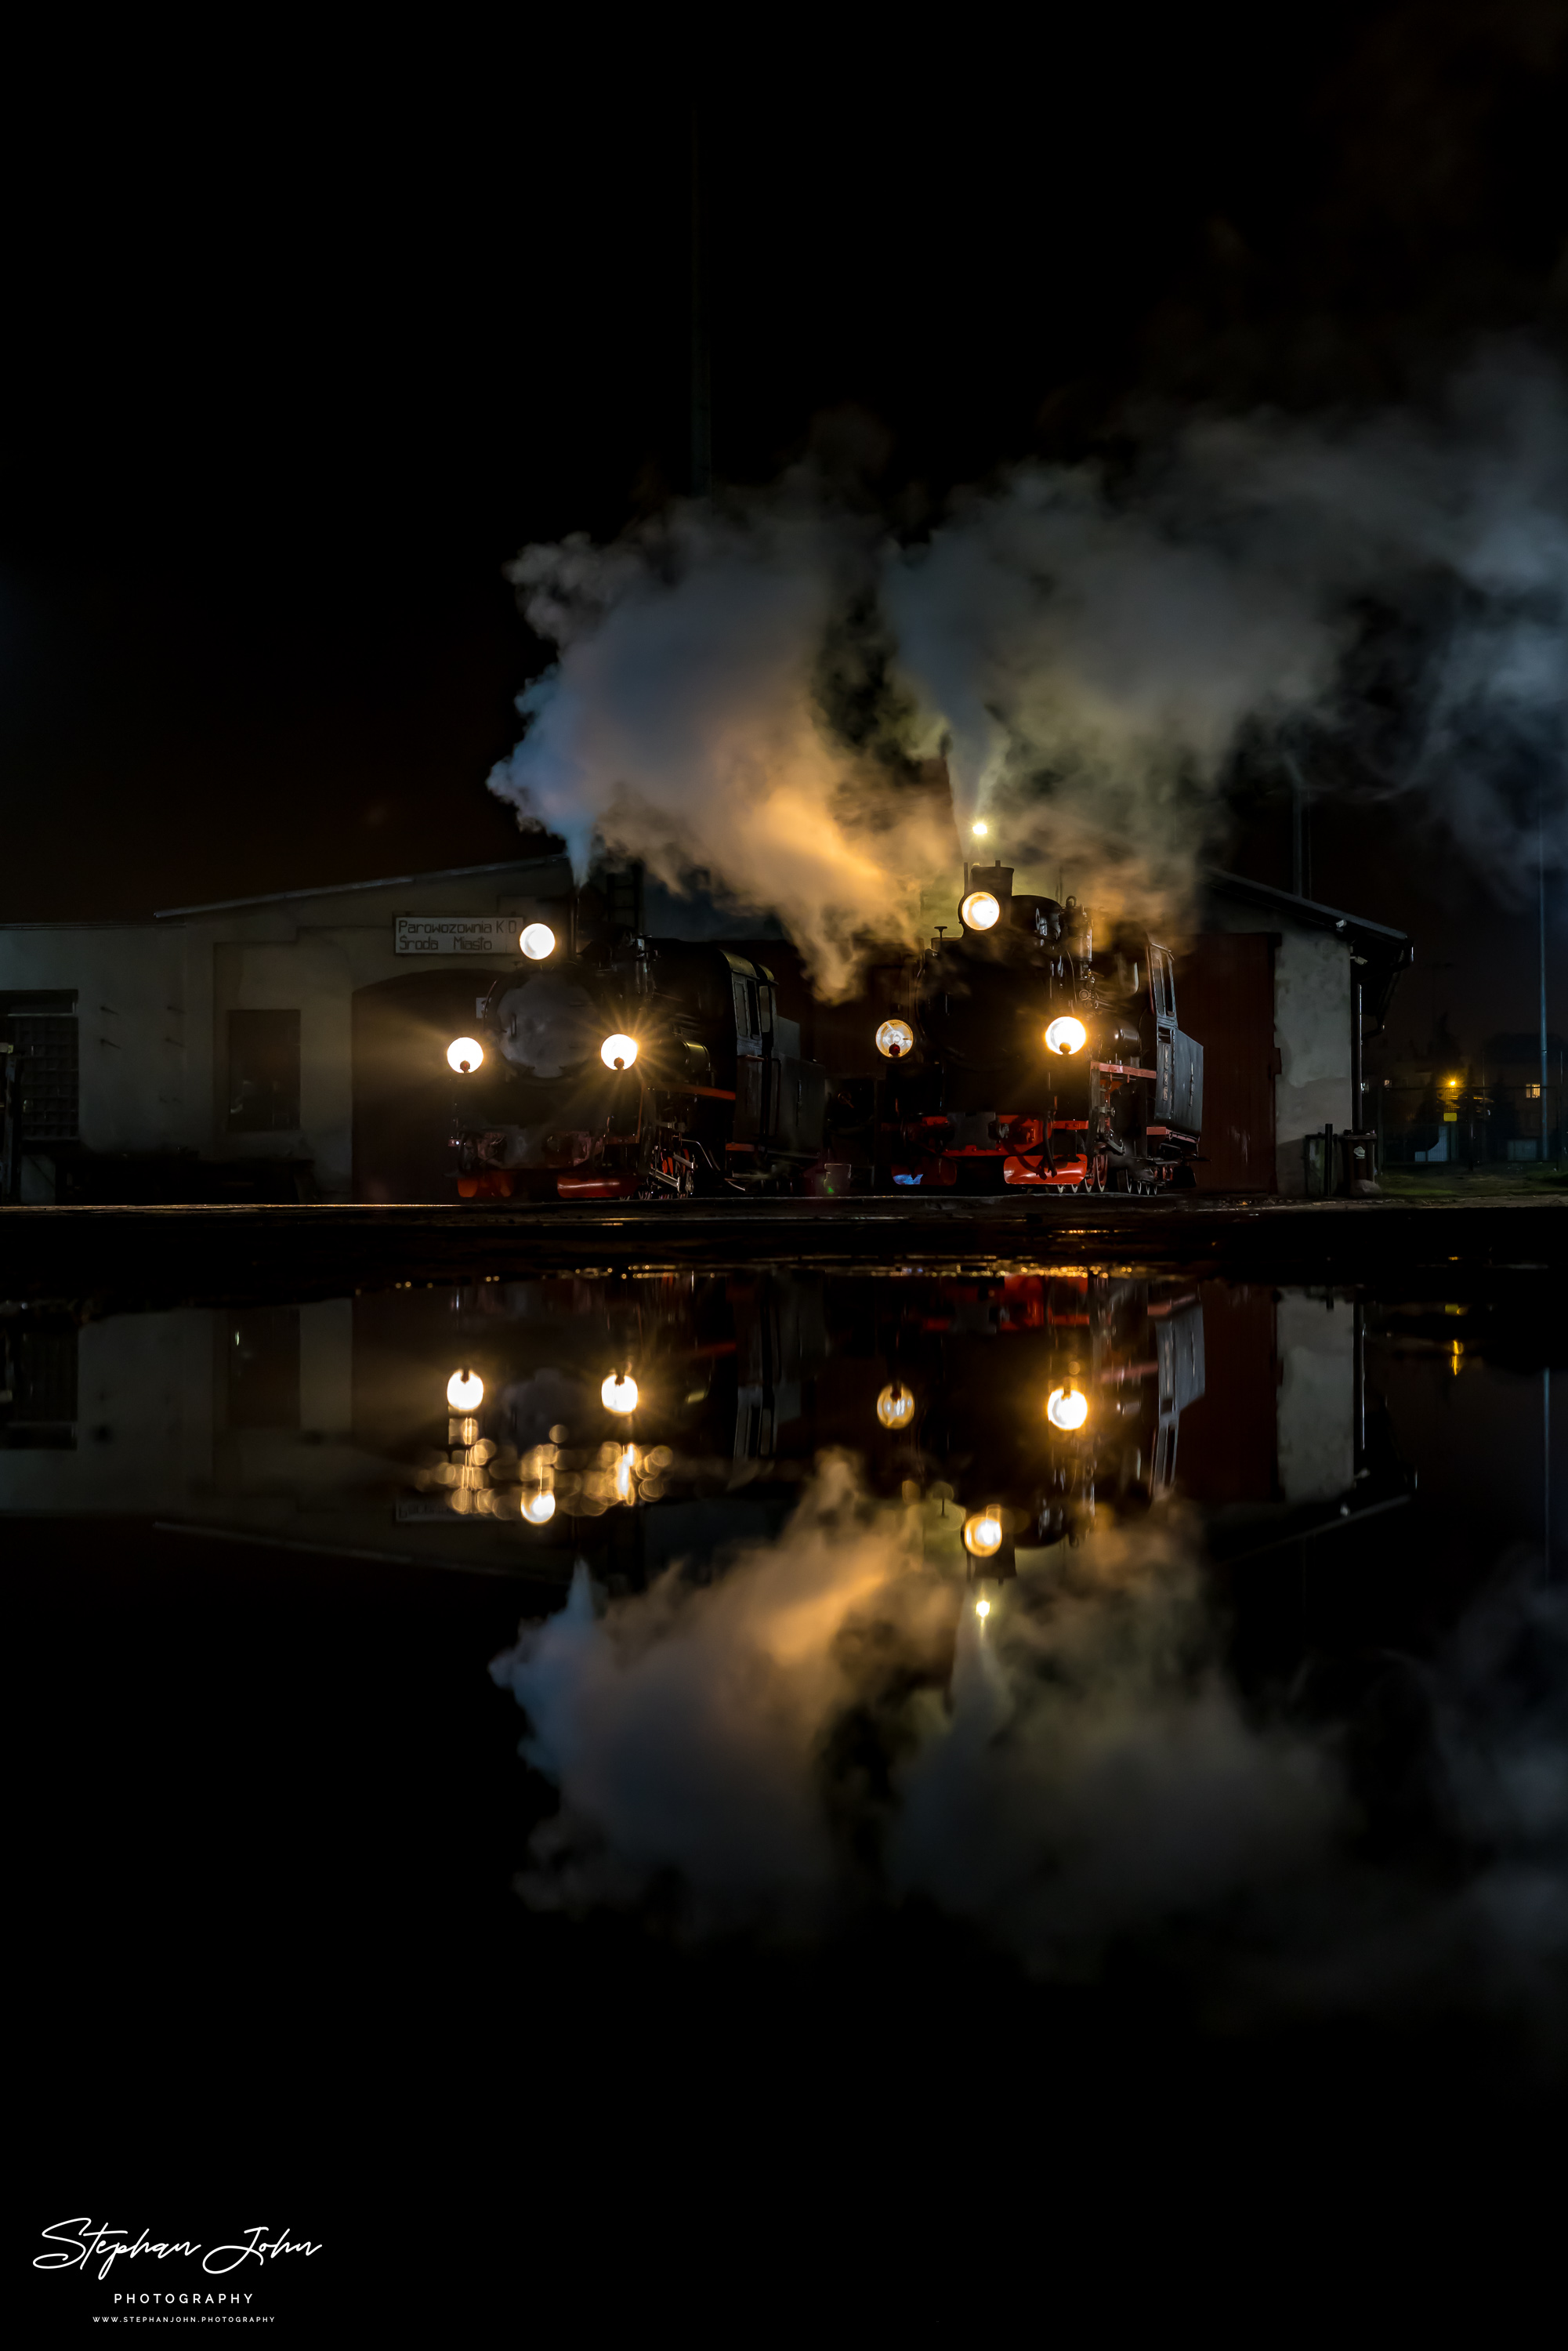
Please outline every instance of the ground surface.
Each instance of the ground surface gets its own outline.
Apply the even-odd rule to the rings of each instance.
[[[395,1280],[469,1280],[560,1269],[649,1270],[686,1264],[766,1261],[1089,1265],[1213,1271],[1278,1281],[1346,1281],[1454,1266],[1548,1271],[1568,1269],[1568,1195],[1536,1190],[1462,1197],[1447,1195],[1304,1202],[1242,1196],[1191,1195],[1176,1200],[854,1199],[621,1204],[610,1210],[561,1204],[517,1210],[446,1205],[0,1209],[0,1299],[91,1301],[96,1311],[190,1298],[326,1295]]]

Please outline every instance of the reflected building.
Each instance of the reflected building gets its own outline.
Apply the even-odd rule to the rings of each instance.
[[[1342,1296],[1084,1271],[848,1273],[754,1269],[394,1287],[350,1299],[135,1313],[78,1324],[61,1313],[15,1311],[0,1321],[0,1512],[127,1515],[300,1548],[559,1580],[585,1555],[612,1581],[641,1582],[675,1557],[707,1559],[728,1543],[777,1531],[824,1448],[858,1456],[874,1494],[996,1519],[987,1570],[1003,1574],[1021,1553],[1082,1540],[1107,1509],[1124,1519],[1179,1495],[1239,1534],[1360,1506],[1368,1489],[1364,1316]]]

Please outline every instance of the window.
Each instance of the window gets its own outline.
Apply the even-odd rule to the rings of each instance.
[[[297,1010],[235,1010],[228,1014],[229,1085],[228,1131],[232,1133],[263,1133],[298,1130],[300,1121],[300,1013]]]
[[[75,994],[69,990],[9,997],[0,1008],[5,1017],[0,1034],[14,1046],[17,1061],[16,1082],[22,1145],[75,1141],[78,1134],[78,1051]]]
[[[1541,1099],[1542,1090],[1539,1082],[1525,1084],[1524,1092],[1527,1099],[1537,1100]]]

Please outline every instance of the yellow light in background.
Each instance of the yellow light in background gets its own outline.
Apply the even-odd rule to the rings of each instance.
[[[614,1470],[614,1485],[618,1499],[623,1502],[629,1502],[635,1499],[633,1481],[633,1471],[635,1464],[635,1448],[629,1446],[622,1450]]]
[[[1084,1024],[1072,1016],[1059,1016],[1049,1024],[1044,1033],[1044,1040],[1049,1050],[1060,1055],[1071,1055],[1081,1050],[1086,1042],[1087,1033]]]
[[[483,1399],[485,1392],[483,1381],[477,1374],[466,1369],[458,1369],[450,1376],[446,1389],[446,1399],[449,1406],[454,1412],[465,1414],[476,1411]]]
[[[977,1601],[975,1607],[975,1613],[977,1618],[984,1620],[988,1617],[990,1612],[991,1604],[988,1600],[983,1598]]]
[[[523,1518],[531,1524],[539,1525],[547,1523],[555,1514],[557,1504],[555,1492],[547,1489],[527,1497],[521,1506]]]
[[[636,1409],[639,1398],[638,1384],[629,1374],[612,1373],[602,1383],[601,1393],[602,1405],[608,1411],[620,1415],[629,1415]]]
[[[1089,1402],[1087,1395],[1078,1389],[1058,1387],[1051,1392],[1046,1405],[1047,1417],[1053,1426],[1067,1431],[1075,1430],[1082,1426],[1088,1416]]]
[[[446,1051],[447,1063],[455,1072],[465,1074],[478,1068],[485,1059],[483,1046],[473,1038],[463,1037],[454,1040],[449,1045]]]
[[[916,1399],[913,1392],[901,1382],[894,1382],[883,1387],[876,1400],[876,1415],[879,1422],[885,1429],[897,1430],[907,1426],[915,1414]]]
[[[1001,1546],[1004,1531],[999,1517],[994,1506],[967,1519],[962,1531],[965,1546],[976,1557],[988,1557],[994,1555]]]
[[[554,951],[557,943],[555,932],[544,923],[534,923],[525,926],[520,935],[519,945],[522,954],[531,960],[540,961],[548,958]]]
[[[988,836],[988,825],[984,820],[974,821],[972,828],[972,832],[975,837],[983,839]]]
[[[600,1048],[601,1057],[606,1067],[614,1070],[629,1069],[635,1063],[638,1053],[637,1040],[628,1035],[618,1032],[606,1038]]]
[[[886,1058],[894,1059],[907,1056],[914,1050],[915,1037],[911,1025],[900,1018],[891,1018],[881,1024],[875,1033],[875,1042],[880,1052]]]
[[[983,932],[994,927],[999,920],[1001,909],[998,900],[988,891],[979,890],[969,893],[962,901],[959,911],[962,923],[969,929]]]

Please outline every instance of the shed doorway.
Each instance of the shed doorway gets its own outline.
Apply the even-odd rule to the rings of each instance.
[[[352,1000],[352,1189],[356,1201],[455,1205],[454,1163],[449,1142],[455,1079],[444,1057],[453,1038],[473,1033],[478,1003],[499,975],[497,970],[455,958],[439,970],[426,967],[355,991]]]

